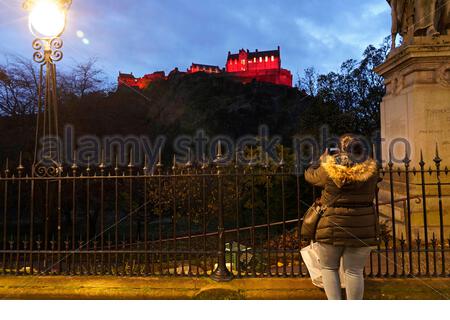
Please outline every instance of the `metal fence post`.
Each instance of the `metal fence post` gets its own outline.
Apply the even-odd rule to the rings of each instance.
[[[219,140],[218,146],[218,150],[216,159],[218,186],[218,265],[215,271],[211,274],[211,279],[218,282],[226,282],[232,280],[233,276],[227,268],[226,263],[225,241],[224,224],[224,212],[223,189],[223,177],[221,168],[223,165],[223,159],[221,147],[221,143]]]

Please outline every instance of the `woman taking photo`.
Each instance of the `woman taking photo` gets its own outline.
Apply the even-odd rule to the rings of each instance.
[[[326,153],[320,157],[320,162],[310,167],[306,172],[305,177],[308,182],[315,186],[323,188],[319,205],[325,205],[326,209],[319,220],[316,230],[317,251],[320,262],[324,289],[329,300],[342,300],[339,272],[341,257],[345,274],[346,295],[348,300],[359,300],[363,298],[364,290],[364,284],[363,271],[372,247],[378,243],[378,220],[374,205],[374,201],[378,179],[378,172],[377,163],[369,157],[369,153],[362,140],[352,135],[346,135],[340,138],[340,147],[338,152],[333,155]]]

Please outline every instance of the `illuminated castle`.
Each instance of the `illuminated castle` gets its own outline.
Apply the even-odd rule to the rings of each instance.
[[[231,74],[239,78],[244,82],[249,82],[255,80],[261,82],[265,82],[292,87],[293,78],[291,72],[288,70],[281,68],[281,61],[280,46],[277,50],[269,51],[261,51],[249,52],[249,50],[240,50],[238,54],[232,54],[229,51],[226,67],[226,72]]]
[[[239,53],[233,54],[229,51],[225,69],[222,69],[218,66],[199,64],[193,63],[186,73],[191,74],[199,72],[229,76],[234,77],[244,83],[248,83],[254,81],[263,82],[292,87],[293,79],[292,74],[289,70],[281,68],[281,61],[280,46],[277,50],[267,51],[259,51],[251,52],[248,50],[241,49]],[[166,80],[168,76],[166,76],[164,71],[160,71],[145,75],[141,78],[137,78],[132,74],[119,73],[118,81],[119,87],[124,86],[139,89],[146,89],[154,80]],[[183,74],[176,67],[169,75],[174,73]]]

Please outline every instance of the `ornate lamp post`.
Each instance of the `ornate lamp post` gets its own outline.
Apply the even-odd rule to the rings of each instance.
[[[29,13],[29,28],[35,39],[32,44],[34,51],[33,58],[35,62],[39,63],[40,67],[38,91],[38,109],[36,131],[35,152],[33,166],[33,175],[42,176],[50,176],[60,174],[62,169],[60,157],[60,151],[58,139],[58,113],[56,75],[56,67],[55,62],[62,60],[63,54],[61,50],[63,43],[60,37],[65,30],[67,13],[73,0],[26,0],[23,6]],[[38,152],[39,139],[42,139],[42,149]]]

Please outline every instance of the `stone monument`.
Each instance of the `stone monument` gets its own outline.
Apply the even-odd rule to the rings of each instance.
[[[408,152],[410,163],[410,170],[419,169],[422,156],[427,168],[436,169],[436,148],[438,145],[439,152],[442,186],[442,196],[439,197],[436,185],[436,175],[426,175],[427,212],[429,227],[438,234],[442,233],[440,212],[444,211],[444,223],[447,234],[450,223],[450,198],[449,175],[445,174],[445,169],[450,163],[450,0],[388,0],[392,10],[392,49],[386,61],[374,70],[385,78],[386,94],[381,104],[382,159],[386,167],[391,157],[394,161],[394,166],[404,168],[402,161]],[[410,201],[411,209],[412,231],[415,235],[423,230],[423,206],[420,174],[410,174],[410,196],[416,199]],[[395,203],[395,214],[398,225],[397,235],[404,231],[408,202]],[[394,189],[396,199],[406,199],[407,188],[405,180],[396,174]],[[380,188],[380,200],[389,203],[391,195],[388,185],[384,181]],[[391,216],[392,206],[383,207],[384,214]],[[402,44],[396,48],[396,35],[402,36]],[[439,199],[442,200],[444,210],[439,209]]]
[[[403,159],[405,154],[405,146],[399,139],[406,139],[411,147],[410,157],[413,165],[418,165],[420,158],[420,150],[423,149],[423,154],[428,163],[434,159],[436,146],[438,144],[443,166],[450,164],[450,1],[444,0],[388,0],[392,9],[392,49],[386,61],[375,69],[378,74],[384,77],[387,91],[381,106],[381,133],[384,140],[382,149],[383,161],[387,163],[389,156],[389,145],[395,159]],[[395,48],[397,34],[401,35],[403,39],[402,46]]]

